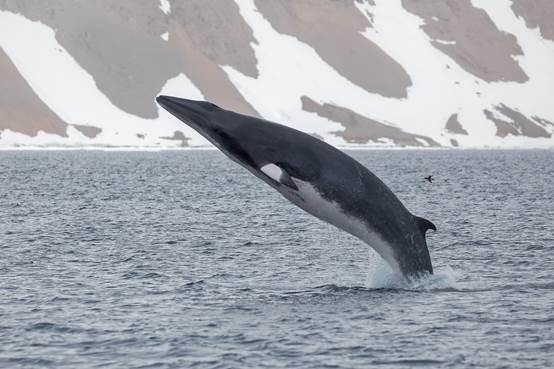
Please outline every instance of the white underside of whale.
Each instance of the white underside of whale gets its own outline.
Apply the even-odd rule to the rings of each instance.
[[[345,214],[338,203],[328,200],[321,196],[320,192],[310,183],[291,177],[298,188],[297,191],[288,188],[279,190],[287,199],[299,207],[318,218],[327,222],[349,233],[362,240],[374,249],[396,272],[401,273],[399,265],[395,257],[392,247],[381,237],[379,233],[372,229],[363,221],[354,217]],[[277,178],[281,178],[281,169],[277,166],[267,168],[264,172],[273,179],[279,181],[266,173],[268,172]]]

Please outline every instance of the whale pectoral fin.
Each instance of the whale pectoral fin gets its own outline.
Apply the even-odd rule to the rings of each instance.
[[[260,171],[273,180],[277,182],[294,190],[298,190],[298,188],[288,173],[278,165],[273,163],[269,163],[260,168]]]
[[[436,226],[431,222],[428,220],[421,217],[414,216],[416,222],[423,236],[425,236],[426,230],[431,229],[435,231],[437,230]]]
[[[287,172],[283,171],[283,175],[281,177],[280,183],[296,191],[298,191],[298,188],[292,179]]]

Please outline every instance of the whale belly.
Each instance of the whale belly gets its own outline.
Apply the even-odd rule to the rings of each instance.
[[[285,198],[312,215],[341,229],[362,240],[374,249],[395,271],[400,272],[400,268],[395,256],[394,250],[389,243],[364,220],[351,215],[344,212],[339,203],[324,198],[317,189],[311,183],[300,180],[296,178],[292,178],[298,190],[294,191],[289,189],[279,190]]]

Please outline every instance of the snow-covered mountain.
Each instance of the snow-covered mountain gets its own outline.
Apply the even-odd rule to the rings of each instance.
[[[554,147],[554,0],[108,0],[0,0],[0,147],[25,146],[207,146],[206,140],[156,106],[154,98],[160,93],[213,102],[225,108],[262,117],[298,128],[337,146],[546,147]]]

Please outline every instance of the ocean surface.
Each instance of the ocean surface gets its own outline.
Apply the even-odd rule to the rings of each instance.
[[[88,151],[0,151],[0,368],[412,368],[554,368],[554,151],[459,151],[435,150],[347,151],[383,179],[413,213],[435,222],[439,232],[428,232],[428,242],[436,274],[413,283],[402,282],[367,245],[301,211],[251,174],[216,151],[124,152]],[[430,173],[436,178],[432,184],[423,179]]]

